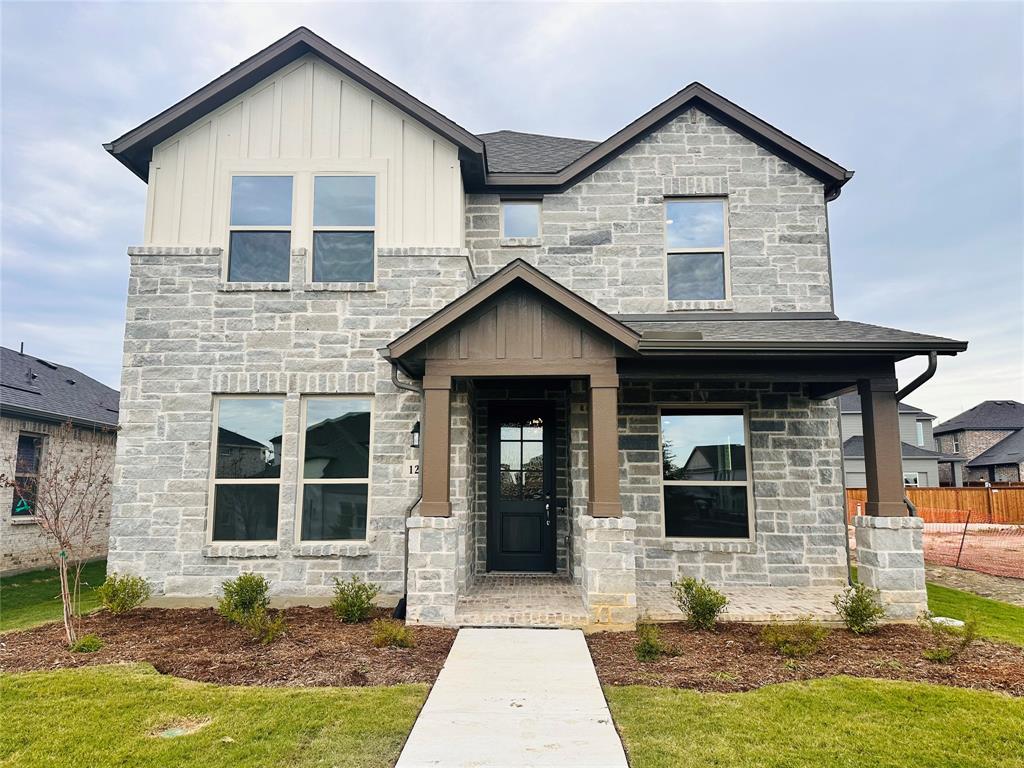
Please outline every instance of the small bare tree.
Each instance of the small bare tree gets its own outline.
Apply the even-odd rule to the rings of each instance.
[[[92,550],[98,523],[111,496],[113,465],[113,430],[79,428],[69,421],[62,424],[48,437],[38,466],[30,483],[18,478],[25,475],[17,454],[4,456],[5,472],[0,473],[0,487],[14,488],[14,504],[29,507],[39,527],[47,554],[58,570],[63,608],[63,619],[68,645],[77,641],[81,569]]]

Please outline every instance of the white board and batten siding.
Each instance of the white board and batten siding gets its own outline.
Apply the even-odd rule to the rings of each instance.
[[[377,175],[377,243],[384,247],[461,247],[463,243],[463,191],[457,148],[402,111],[352,81],[314,55],[297,60],[156,147],[151,162],[145,239],[147,244],[161,246],[226,246],[231,175],[254,173],[303,174],[306,183],[314,173],[364,173]],[[310,212],[296,208],[293,213],[293,247],[309,247],[309,229],[301,219]]]

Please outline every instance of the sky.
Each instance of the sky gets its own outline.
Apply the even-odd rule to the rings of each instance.
[[[971,348],[958,358],[940,358],[938,374],[908,400],[944,420],[985,399],[1024,398],[1024,3],[833,3],[313,4],[85,3],[3,2],[0,8],[0,159],[2,344],[79,368],[113,387],[119,384],[129,246],[141,244],[146,186],[101,148],[299,25],[306,26],[474,133],[506,129],[601,140],[694,80],[701,82],[856,173],[828,210],[837,308],[839,317],[968,340]],[[925,367],[920,357],[897,367],[903,384]]]

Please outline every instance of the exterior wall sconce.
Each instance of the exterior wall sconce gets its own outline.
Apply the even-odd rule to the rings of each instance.
[[[416,448],[420,447],[420,436],[421,430],[420,423],[418,420],[413,426],[410,433],[411,437],[411,447]]]

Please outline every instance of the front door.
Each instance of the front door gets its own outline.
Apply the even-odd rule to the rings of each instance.
[[[488,422],[488,571],[555,571],[555,523],[553,427],[553,410],[548,403],[510,403],[496,402],[491,404]]]

